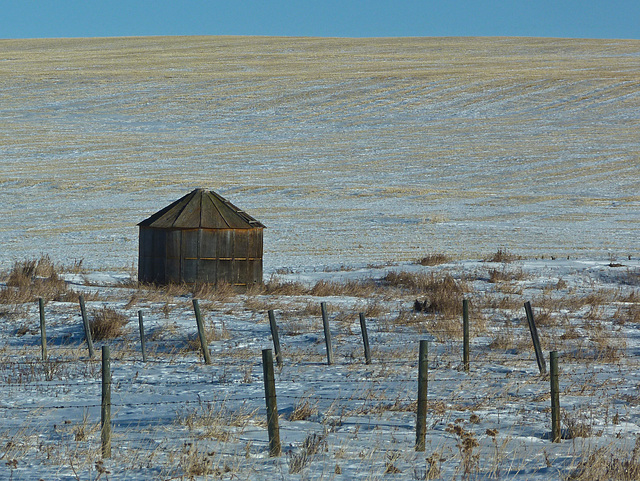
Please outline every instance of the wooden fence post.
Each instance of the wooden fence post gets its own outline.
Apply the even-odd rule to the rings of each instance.
[[[551,402],[552,424],[552,429],[551,433],[552,441],[556,443],[561,441],[561,418],[560,414],[559,391],[558,362],[558,355],[557,351],[552,351],[550,354],[550,384]]]
[[[370,351],[368,335],[366,325],[365,316],[363,312],[359,313],[360,325],[363,339],[364,349],[365,358],[366,364],[371,364],[371,355]]]
[[[425,451],[426,425],[427,403],[428,381],[428,341],[420,340],[419,360],[418,383],[417,416],[416,423],[416,440],[415,451]]]
[[[92,340],[92,336],[88,319],[86,312],[85,302],[83,295],[80,295],[79,298],[80,309],[83,322],[85,337],[88,347],[89,353],[89,357],[92,358],[94,357],[94,349]]]
[[[533,343],[540,374],[546,374],[546,365],[541,347],[539,338],[533,315],[533,312],[529,300],[524,305],[527,319]]]
[[[194,298],[192,301],[196,318],[197,325],[200,343],[205,362],[207,365],[211,364],[210,354],[207,341],[203,322],[201,316],[198,300]]]
[[[274,375],[272,351],[269,348],[262,351],[262,356],[267,416],[269,443],[269,455],[272,457],[280,456],[281,450],[281,446],[279,432],[278,415]]]
[[[145,362],[147,361],[146,348],[145,336],[144,333],[143,314],[141,310],[138,311],[139,328],[141,344],[142,359],[144,363]]]
[[[326,303],[321,301],[321,310],[323,322],[324,332],[326,345],[327,355],[327,359],[328,365],[333,364],[333,353],[332,348],[331,335],[328,318],[326,310]]]
[[[110,358],[110,353],[108,344],[102,347],[102,392],[101,415],[101,431],[102,453],[102,458],[111,458],[111,381]]]
[[[465,372],[469,372],[470,368],[469,361],[470,340],[469,327],[469,311],[468,300],[464,298],[463,303],[463,367]]]
[[[40,322],[41,340],[41,344],[42,360],[45,361],[47,360],[47,347],[46,332],[45,317],[44,302],[43,298],[39,298],[39,306]]]
[[[282,355],[280,347],[279,336],[278,330],[275,318],[274,311],[272,310],[268,310],[268,315],[270,324],[270,328],[273,340],[274,347],[276,360],[278,367],[282,368]]]

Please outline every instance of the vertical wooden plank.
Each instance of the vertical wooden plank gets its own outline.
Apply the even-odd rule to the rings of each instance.
[[[428,381],[428,341],[422,339],[420,342],[419,359],[418,382],[417,414],[416,421],[416,441],[415,450],[421,452],[425,452],[426,426],[427,403]]]
[[[527,319],[533,343],[540,374],[546,374],[546,365],[540,343],[537,330],[535,323],[531,306],[528,300],[524,305]]]
[[[203,322],[201,316],[198,300],[193,298],[193,305],[196,318],[197,325],[201,348],[205,362],[207,365],[211,364],[210,354],[207,341]]]
[[[271,332],[273,340],[276,359],[277,365],[281,368],[283,363],[282,358],[282,354],[280,349],[279,334],[275,318],[274,311],[272,310],[268,310],[268,314],[270,325]]]
[[[367,330],[365,316],[363,312],[359,313],[360,324],[363,340],[365,359],[366,365],[371,364],[371,355],[370,351],[368,335]]]
[[[79,299],[80,309],[83,322],[85,337],[88,347],[89,353],[89,357],[92,358],[94,357],[94,349],[92,341],[92,337],[89,323],[86,311],[84,297],[80,294]]]
[[[277,404],[272,352],[269,348],[262,351],[263,372],[264,376],[265,397],[267,412],[267,416],[269,443],[269,455],[272,457],[280,456],[281,448],[279,430]]]
[[[41,343],[41,348],[42,360],[45,361],[47,360],[47,349],[46,330],[45,319],[44,302],[43,298],[39,298],[39,307],[40,321]]]
[[[141,344],[142,359],[144,363],[145,362],[147,361],[146,348],[143,319],[143,314],[141,310],[138,311],[139,324],[139,328]]]
[[[465,372],[469,372],[470,368],[469,363],[470,334],[469,333],[469,311],[468,300],[464,298],[463,303],[463,367]]]
[[[561,442],[561,422],[560,413],[559,390],[558,361],[558,355],[557,351],[552,351],[550,354],[550,384],[551,402],[552,424],[551,436],[552,442],[557,443]]]
[[[102,346],[102,392],[101,415],[101,431],[102,453],[102,458],[111,458],[111,382],[110,359],[110,354],[109,345]]]
[[[326,303],[321,301],[321,309],[324,331],[325,339],[327,354],[327,362],[330,366],[333,362],[333,357],[332,346],[331,335],[328,318],[326,310]]]

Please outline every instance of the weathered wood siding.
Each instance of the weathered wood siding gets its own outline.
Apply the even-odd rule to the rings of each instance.
[[[141,226],[139,239],[139,281],[160,284],[174,283],[212,283],[225,282],[237,286],[249,286],[262,283],[263,267],[263,228],[241,229],[160,229]]]

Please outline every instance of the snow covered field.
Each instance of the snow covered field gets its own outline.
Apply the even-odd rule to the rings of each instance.
[[[555,260],[505,262],[469,261],[427,266],[411,264],[331,272],[308,270],[282,274],[268,283],[267,291],[236,295],[221,291],[198,292],[208,334],[213,364],[205,365],[199,352],[191,294],[176,288],[171,292],[127,286],[128,276],[67,271],[65,287],[45,306],[49,361],[41,362],[38,303],[2,303],[2,348],[0,355],[1,475],[6,479],[97,479],[101,468],[109,470],[108,479],[249,479],[563,479],[572,474],[578,479],[636,479],[640,464],[636,447],[640,425],[640,385],[638,347],[640,264],[637,260],[616,263]],[[269,458],[261,353],[272,346],[266,310],[275,309],[285,364],[275,372],[283,455]],[[550,350],[559,351],[563,441],[551,443],[549,377],[539,375],[522,305],[527,299],[532,302],[547,364]],[[95,343],[96,359],[89,360],[77,299],[79,292],[85,295],[90,319],[109,309],[121,314],[126,324],[121,335]],[[414,452],[418,346],[420,339],[430,340],[426,452]],[[112,457],[100,465],[101,345],[110,344],[112,356]],[[462,371],[461,298],[471,301],[471,372]],[[333,339],[334,364],[327,365],[319,302],[327,302]],[[357,312],[366,313],[373,361],[365,365]],[[141,362],[137,310],[144,314],[148,361]],[[413,312],[413,300],[428,300],[434,312]],[[636,473],[624,478],[622,471]]]
[[[175,37],[171,38],[2,41],[0,45],[0,158],[2,265],[48,253],[58,261],[82,259],[92,269],[122,268],[137,262],[137,223],[197,187],[214,189],[265,224],[265,259],[267,271],[289,266],[332,265],[411,260],[431,252],[445,252],[462,259],[478,259],[502,247],[528,257],[573,255],[585,258],[638,255],[639,168],[640,41],[536,39],[330,39]]]
[[[176,38],[0,41],[0,239],[0,266],[7,274],[15,262],[47,255],[65,267],[63,289],[45,298],[50,362],[41,362],[36,291],[21,299],[5,277],[0,292],[0,478],[5,479],[180,479],[200,474],[207,479],[565,479],[639,479],[640,391],[638,326],[640,322],[639,193],[640,42],[537,39],[299,39],[202,37]],[[209,332],[213,363],[205,366],[198,352],[190,291],[164,292],[139,288],[131,281],[137,259],[137,223],[196,187],[212,188],[267,225],[265,236],[266,291],[237,296],[222,292],[197,292]],[[113,457],[100,466],[100,362],[88,359],[77,298],[83,292],[91,316],[113,310],[125,319],[124,332],[109,340],[113,359]],[[268,457],[261,350],[272,347],[266,311],[275,308],[286,362],[276,373],[283,456]],[[549,378],[539,376],[522,307],[526,300],[533,304],[545,353],[559,351],[564,441],[550,443]],[[418,342],[430,339],[429,407],[426,453],[414,452]],[[470,374],[461,370],[461,298],[471,300],[472,346]],[[328,304],[336,362],[327,367],[319,303]],[[366,313],[374,363],[363,362],[357,312]],[[143,310],[150,360],[141,362],[137,324],[138,311]],[[412,311],[414,299],[428,300],[438,307],[425,314]],[[436,252],[448,257],[430,267],[414,262]],[[500,249],[512,258],[485,261]]]

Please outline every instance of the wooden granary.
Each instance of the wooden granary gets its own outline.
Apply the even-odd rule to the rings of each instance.
[[[157,284],[184,283],[191,284],[224,282],[241,288],[262,283],[263,267],[263,225],[222,197],[214,192],[203,189],[196,189],[138,224],[139,228],[139,251],[138,278],[140,282]]]

